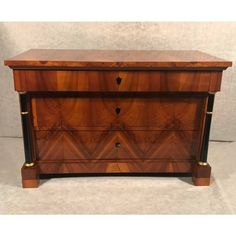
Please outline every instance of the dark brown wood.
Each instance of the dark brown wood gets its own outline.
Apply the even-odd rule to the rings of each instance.
[[[200,158],[200,161],[203,162],[207,162],[208,146],[210,134],[211,121],[212,117],[213,107],[214,103],[214,99],[215,95],[213,94],[208,94],[207,105],[206,115],[205,120],[205,124],[203,136],[202,143]]]
[[[67,67],[74,68],[117,68],[146,68],[149,70],[152,68],[195,68],[212,68],[225,69],[233,64],[232,63],[199,51],[188,51],[180,50],[176,51],[172,50],[171,51],[143,50],[73,50],[51,49],[33,49],[12,58],[5,60],[5,65],[12,67],[45,67],[57,67],[63,68]]]
[[[30,113],[28,105],[29,97],[27,93],[25,92],[21,93],[20,92],[19,96],[21,111],[22,130],[23,135],[25,158],[25,163],[28,164],[33,163],[33,157],[32,152],[33,154],[32,147],[32,139],[30,129],[31,129],[30,124]]]
[[[38,187],[40,174],[97,173],[192,173],[194,185],[209,185],[211,169],[209,165],[200,164],[203,148],[207,146],[208,139],[204,138],[209,125],[206,116],[208,101],[208,94],[220,91],[222,71],[233,63],[197,51],[110,51],[88,50],[30,50],[4,62],[13,69],[15,91],[27,93],[28,129],[30,137],[32,165],[22,166],[22,181],[23,187]],[[205,161],[208,153],[204,152]]]

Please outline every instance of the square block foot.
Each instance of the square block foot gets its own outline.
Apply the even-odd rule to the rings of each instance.
[[[35,165],[31,167],[26,167],[24,164],[21,170],[22,178],[22,187],[25,188],[36,188],[38,187],[40,182],[39,177],[38,169],[37,165]]]
[[[211,169],[210,165],[207,163],[203,165],[196,163],[193,169],[193,173],[192,178],[194,185],[199,186],[208,186],[210,185]]]

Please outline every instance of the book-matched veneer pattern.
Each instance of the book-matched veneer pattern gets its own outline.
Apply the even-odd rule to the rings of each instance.
[[[204,110],[206,95],[198,95],[184,96],[180,94],[165,95],[154,94],[150,96],[145,95],[141,96],[133,95],[123,95],[118,93],[108,96],[95,95],[92,93],[82,96],[78,92],[77,96],[67,98],[67,94],[55,97],[45,96],[32,97],[32,112],[34,129],[39,130],[105,130],[110,129],[117,130],[199,130],[200,126],[200,120],[199,118]]]
[[[21,106],[28,108],[21,111],[21,115],[27,116],[23,123],[24,137],[30,137],[24,145],[28,155],[22,170],[22,179],[23,187],[38,187],[40,174],[107,173],[192,173],[194,185],[209,185],[211,168],[207,162],[207,151],[213,104],[214,93],[220,91],[222,72],[233,63],[198,51],[114,50],[57,50],[33,49],[4,61],[6,65],[13,69],[15,90],[25,95],[21,97]]]
[[[106,159],[115,160],[145,160],[160,159],[175,160],[196,159],[196,157],[199,145],[199,133],[190,131],[109,131],[36,131],[36,140],[38,151],[38,160],[50,160],[54,161],[75,160],[96,160],[98,161]]]
[[[51,92],[60,91],[69,91],[112,92],[186,92],[206,92],[208,91],[215,92],[220,90],[222,72],[218,71],[141,71],[85,71],[51,70],[24,70],[14,70],[14,82],[16,91],[53,91]]]

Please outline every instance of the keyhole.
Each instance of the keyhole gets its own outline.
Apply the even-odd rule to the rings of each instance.
[[[119,77],[117,78],[116,79],[116,83],[119,85],[121,83],[122,79]]]
[[[121,110],[118,106],[115,110],[118,115],[121,111]]]
[[[115,145],[116,148],[120,148],[121,146],[122,145],[118,142],[116,142]]]

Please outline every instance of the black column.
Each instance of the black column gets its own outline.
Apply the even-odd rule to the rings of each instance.
[[[27,102],[28,96],[26,92],[20,92],[19,95],[21,110],[22,127],[24,144],[25,158],[25,165],[28,166],[33,166],[32,149],[31,145],[30,126],[29,113],[27,107]]]
[[[213,94],[208,94],[208,98],[207,109],[205,123],[203,138],[202,143],[201,151],[200,156],[200,160],[198,161],[205,163],[207,162],[208,147],[209,143],[210,128],[211,126],[212,114],[214,102],[214,99],[215,95]]]

